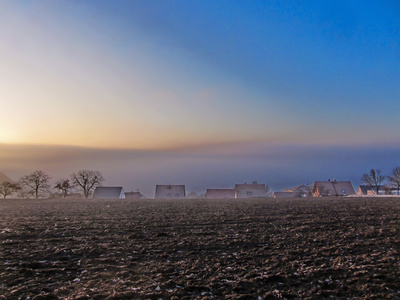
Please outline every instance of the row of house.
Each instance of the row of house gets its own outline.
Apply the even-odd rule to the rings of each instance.
[[[363,195],[377,195],[376,190],[372,187],[365,185],[360,185],[355,191],[350,181],[345,181],[330,180],[326,181],[316,181],[313,186],[302,185],[292,188],[284,190],[280,192],[275,192],[273,196],[275,198],[288,198],[311,197],[338,196]],[[399,190],[385,186],[379,186],[378,193],[380,195],[388,194],[391,195],[400,195]]]
[[[98,186],[95,190],[92,197],[94,199],[130,199],[137,200],[146,198],[140,193],[139,188],[136,192],[130,191],[132,192],[125,192],[123,188],[124,187],[109,187]]]
[[[235,184],[234,188],[230,189],[207,189],[206,192],[205,197],[211,199],[235,199],[233,198],[240,199],[248,198],[267,197],[267,189],[265,184],[261,184],[254,182],[250,184],[245,183],[243,184]]]
[[[376,191],[371,187],[364,185],[360,185],[356,191],[355,191],[351,182],[347,181],[327,180],[329,181],[316,181],[313,186],[305,185],[300,185],[293,188],[289,188],[273,194],[273,198],[306,198],[313,197],[336,196],[365,195],[376,195]],[[252,184],[235,184],[233,188],[227,189],[206,189],[205,198],[212,199],[233,199],[258,198],[267,196],[267,185],[254,182]],[[142,199],[146,198],[137,190],[136,192],[124,192],[123,187],[97,187],[94,192],[93,199]],[[183,199],[187,198],[185,185],[156,185],[155,195],[154,199]],[[382,185],[378,194],[384,194],[399,195],[399,191]]]
[[[207,189],[205,196],[206,198],[215,199],[245,198],[266,197],[267,190],[265,184],[258,184],[256,181],[251,184],[235,184],[234,188],[230,189]],[[139,191],[135,192],[124,192],[123,187],[106,187],[100,186],[95,189],[93,196],[94,199],[143,199],[144,197]],[[154,199],[167,199],[171,198],[176,199],[182,199],[186,198],[186,190],[185,185],[173,185],[170,184],[166,185],[156,185],[155,195]]]
[[[284,190],[280,192],[275,192],[273,196],[275,198],[294,198],[303,197],[301,198],[310,197],[337,196],[343,196],[354,195],[355,191],[350,181],[345,181],[330,180],[326,181],[316,181],[313,186],[302,185],[292,188]]]

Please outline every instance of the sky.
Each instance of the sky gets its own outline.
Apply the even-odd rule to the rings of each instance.
[[[380,169],[387,174],[400,163],[400,17],[399,1],[196,1],[192,0],[158,1],[21,1],[0,1],[0,171],[15,179],[40,168],[56,179],[69,176],[74,171],[91,168],[101,171],[106,179],[105,185],[122,185],[126,191],[138,188],[151,197],[156,184],[186,184],[189,190],[204,192],[205,188],[231,187],[236,183],[256,181],[268,184],[274,190],[331,178],[353,181],[353,185],[359,185],[361,176],[372,168]]]

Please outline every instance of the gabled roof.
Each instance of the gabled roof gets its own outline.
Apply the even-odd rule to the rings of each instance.
[[[292,198],[299,197],[303,198],[308,197],[312,197],[312,192],[311,187],[310,187],[306,185],[300,185],[293,188],[285,189],[281,192],[275,192],[273,196],[275,198]]]
[[[95,199],[118,199],[125,198],[125,193],[124,195],[123,187],[96,187],[92,198]]]
[[[311,192],[311,188],[309,186],[302,184],[304,185],[300,185],[292,188],[287,189],[283,189],[282,192]]]
[[[320,196],[343,196],[356,194],[355,193],[354,189],[350,181],[338,181],[334,180],[332,181],[316,181],[314,184],[312,192],[315,194],[316,192]]]
[[[253,184],[235,184],[235,198],[246,198],[265,197],[266,195],[266,185],[264,184],[259,184],[255,182],[251,183]]]
[[[185,198],[185,185],[174,185],[168,184],[170,185],[156,185],[155,198]]]

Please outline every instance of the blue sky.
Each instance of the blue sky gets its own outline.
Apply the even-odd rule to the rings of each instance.
[[[109,183],[128,185],[127,189],[144,186],[151,194],[150,184],[187,180],[186,184],[198,188],[226,184],[234,180],[271,182],[273,188],[279,189],[296,182],[300,184],[327,176],[356,179],[371,168],[381,168],[388,172],[400,162],[392,155],[381,156],[400,147],[400,86],[398,82],[400,75],[400,4],[396,1],[147,1],[12,1],[0,3],[0,79],[3,84],[0,94],[1,107],[7,112],[0,120],[0,144],[4,147],[44,147],[52,153],[61,147],[77,149],[74,167],[96,167],[96,159],[90,162],[80,159],[88,149],[110,153],[105,175]],[[131,151],[135,158],[138,151],[144,151],[146,159],[134,159],[146,172],[146,181],[120,165],[118,152]],[[7,150],[0,153],[4,171],[19,177],[32,170],[7,157]],[[53,172],[53,177],[66,176],[62,163],[67,160],[64,151],[58,150],[59,167],[44,160],[41,168]],[[38,167],[35,156],[21,150],[30,167]],[[218,163],[230,165],[216,176],[211,167]],[[163,166],[173,167],[177,170],[162,177]],[[314,152],[313,160],[295,153]],[[126,176],[133,176],[140,184],[125,181]],[[212,160],[203,160],[204,153],[214,154]],[[274,150],[283,148],[292,150],[284,152],[284,157]],[[302,178],[301,171],[307,164],[308,175]],[[326,153],[342,153],[340,160]],[[203,169],[196,178],[190,170]],[[347,171],[345,161],[354,163]],[[332,172],[322,171],[329,164]],[[333,171],[340,161],[343,166]],[[98,170],[105,162],[98,161]],[[240,166],[232,167],[240,159]],[[268,175],[279,172],[281,176]]]

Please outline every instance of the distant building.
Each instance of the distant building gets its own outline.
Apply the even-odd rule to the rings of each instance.
[[[327,180],[329,181],[316,181],[314,184],[312,191],[314,197],[333,196],[341,196],[354,195],[355,193],[354,189],[350,181],[340,181],[332,180],[334,181]]]
[[[235,189],[207,189],[206,192],[206,198],[213,199],[231,199],[235,198]]]
[[[131,199],[136,200],[143,199],[147,198],[142,194],[140,192],[138,188],[136,192],[130,191],[132,192],[125,192],[125,198],[127,199]]]
[[[156,185],[155,198],[156,199],[166,199],[171,198],[178,199],[182,199],[186,197],[185,190],[185,185],[174,185],[168,184],[170,185]]]
[[[235,198],[247,198],[262,197],[266,197],[266,193],[267,193],[265,184],[259,184],[256,182],[251,183],[253,184],[235,184]]]
[[[125,199],[125,195],[124,191],[122,187],[96,187],[92,198],[95,199]]]
[[[375,188],[367,185],[360,185],[357,189],[356,191],[356,195],[377,195]],[[380,185],[378,188],[378,195],[399,195],[397,188],[392,188],[385,185]]]
[[[311,187],[305,185],[301,185],[293,188],[288,189],[284,189],[283,191],[274,193],[273,198],[300,198],[298,197],[304,198],[309,197],[313,197],[312,191]]]

